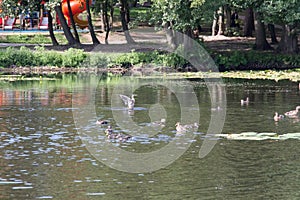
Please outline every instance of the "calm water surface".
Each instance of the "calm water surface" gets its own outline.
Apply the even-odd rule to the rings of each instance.
[[[90,77],[78,78],[74,76],[65,76],[62,80],[50,81],[0,83],[0,199],[159,199],[300,199],[300,155],[299,140],[295,139],[284,140],[242,141],[219,139],[211,152],[204,159],[199,159],[198,155],[211,119],[211,102],[207,87],[203,80],[169,81],[168,84],[176,85],[179,93],[187,94],[186,85],[192,86],[199,103],[190,107],[198,107],[200,111],[200,128],[194,133],[194,139],[187,141],[190,146],[184,154],[170,165],[159,170],[149,173],[128,173],[112,169],[92,155],[86,145],[93,142],[100,146],[106,143],[111,143],[116,147],[131,152],[150,152],[164,147],[175,137],[175,122],[181,121],[180,102],[171,90],[159,84],[147,84],[134,88],[140,83],[140,79],[131,79],[125,83],[116,78],[99,78],[91,84]],[[285,120],[275,123],[273,117],[275,111],[282,113],[294,109],[299,103],[300,93],[296,83],[285,81],[276,82],[270,81],[253,81],[224,79],[227,103],[226,118],[223,133],[259,132],[294,133],[300,131],[299,119]],[[108,141],[104,136],[105,126],[95,125],[97,119],[107,119],[117,133],[130,134],[130,128],[122,130],[122,124],[135,124],[140,127],[151,126],[151,119],[167,118],[166,126],[158,129],[156,135],[143,134],[123,143]],[[115,87],[120,87],[123,93],[129,95],[133,92],[137,95],[134,113],[128,113],[114,93]],[[84,120],[87,110],[81,109],[90,101],[94,102],[95,116]],[[248,95],[250,99],[249,105],[241,106],[240,99],[245,99]],[[75,126],[75,120],[87,121],[84,126]],[[96,137],[84,137],[77,132],[79,130]],[[123,116],[122,121],[116,119],[116,114]],[[118,103],[113,107],[111,98]],[[74,118],[74,113],[80,114]],[[91,95],[95,94],[95,100]]]

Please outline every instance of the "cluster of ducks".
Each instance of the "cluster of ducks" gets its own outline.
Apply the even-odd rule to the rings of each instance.
[[[107,129],[105,131],[105,135],[106,135],[108,139],[117,140],[121,142],[124,142],[132,138],[130,137],[132,136],[122,134],[120,133],[114,133],[112,126],[108,125]],[[121,95],[122,94],[119,95],[125,105],[126,107],[127,105],[128,110],[132,110],[134,109],[135,101],[135,94],[132,94],[131,97],[125,96],[127,95]],[[184,133],[188,131],[192,128],[198,128],[198,124],[196,123],[189,125],[183,125],[179,123],[181,122],[177,122],[175,126],[176,128],[176,132],[179,133]],[[151,126],[165,126],[166,120],[167,119],[161,119],[160,121],[154,122],[151,123]],[[105,125],[109,124],[109,122],[105,120],[97,120],[96,123],[98,125]]]
[[[124,142],[130,139],[131,137],[132,136],[122,134],[120,133],[113,133],[113,130],[111,126],[107,126],[109,127],[105,130],[105,133],[108,139],[113,139],[121,141],[119,142]]]
[[[298,118],[300,113],[300,106],[297,106],[295,110],[292,110],[284,113],[284,115],[278,114],[278,112],[275,112],[274,119],[275,122],[279,121],[283,119],[284,119],[285,116],[289,118]]]
[[[275,114],[273,118],[275,122],[277,122],[285,118],[285,117],[292,118],[298,118],[300,113],[300,106],[298,106],[294,109],[296,110],[292,110],[284,113],[284,115],[280,114],[277,112],[275,112]],[[242,107],[244,105],[248,105],[249,103],[249,97],[247,97],[246,100],[241,99],[241,103]],[[300,83],[299,85],[299,90],[300,88]]]
[[[117,140],[121,142],[124,142],[132,138],[130,137],[132,136],[122,134],[120,133],[114,133],[114,131],[110,125],[109,124],[107,128],[105,131],[105,135],[106,135],[108,139]],[[135,94],[132,94],[131,97],[125,96],[127,95],[121,95],[122,94],[119,95],[125,105],[126,107],[127,105],[128,110],[132,110],[134,109],[135,101]],[[198,128],[198,124],[196,123],[189,125],[183,125],[179,123],[181,122],[177,122],[175,126],[176,128],[176,132],[179,133],[184,133],[188,131],[193,128]],[[166,120],[167,119],[161,119],[160,121],[154,122],[151,123],[152,126],[165,126]],[[107,125],[109,122],[105,120],[97,120],[96,123],[98,125]]]
[[[106,131],[105,129],[105,134],[108,139],[114,140],[122,142],[125,142],[132,138],[131,136],[119,133],[114,133],[112,126],[108,125]],[[180,124],[180,122],[177,122],[175,125],[176,129],[176,133],[181,134],[185,133],[191,130],[192,129],[198,128],[199,126],[197,123],[185,125]],[[153,122],[150,124],[164,126],[166,121],[165,119],[161,119],[161,120],[157,122]],[[96,123],[98,125],[105,125],[109,124],[109,122],[105,120],[97,120]]]
[[[108,139],[113,139],[118,140],[122,142],[126,141],[131,138],[131,136],[122,134],[120,133],[114,133],[114,131],[110,125],[107,124],[109,124],[109,121],[105,120],[97,120],[96,123],[98,125],[108,125],[108,126],[106,130],[105,131],[105,135],[106,135]]]
[[[132,137],[131,136],[122,134],[120,133],[114,133],[114,131],[110,125],[108,125],[107,130],[106,128],[105,133],[108,139],[112,139],[117,140],[123,142],[128,140]],[[300,112],[300,106],[297,106],[295,110],[292,110],[287,112],[282,115],[278,114],[278,112],[275,112],[274,121],[278,121],[285,118],[285,116],[289,118],[298,118],[298,116]],[[177,134],[178,133],[184,133],[189,131],[192,129],[198,128],[200,126],[196,123],[187,125],[183,125],[178,122],[175,125]],[[128,110],[132,110],[134,109],[135,101],[135,94],[133,94],[129,97],[124,95],[119,95],[125,105],[126,107],[127,105]],[[160,120],[160,121],[156,122],[152,122],[151,125],[155,125],[164,126],[166,122],[165,118]],[[249,98],[248,96],[245,100],[241,98],[241,104],[242,106],[250,104],[249,103]],[[101,125],[105,125],[109,123],[108,121],[104,120],[98,120],[95,124]]]

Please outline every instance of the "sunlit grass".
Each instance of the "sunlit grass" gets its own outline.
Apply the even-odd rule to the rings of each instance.
[[[52,44],[51,40],[49,36],[50,35],[42,34],[35,34],[29,33],[31,34],[25,33],[19,33],[21,34],[5,35],[1,36],[0,39],[0,43],[12,43],[31,44]],[[62,33],[55,33],[55,36],[59,43],[64,44],[68,43]]]

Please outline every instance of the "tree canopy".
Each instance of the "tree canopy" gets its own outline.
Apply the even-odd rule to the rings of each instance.
[[[256,37],[264,38],[258,31],[264,32],[264,25],[275,24],[282,27],[282,33],[279,51],[294,53],[298,51],[297,38],[300,25],[300,0],[236,0],[174,0],[171,1],[167,0],[140,0],[138,3],[151,2],[150,17],[149,23],[154,24],[158,27],[164,27],[170,30],[178,31],[187,34],[191,34],[196,29],[200,30],[202,25],[210,25],[214,23],[219,25],[219,29],[218,33],[227,34],[231,31],[230,28],[231,21],[230,15],[234,12],[238,11],[240,16],[245,15],[245,10],[249,8],[253,10],[257,20],[259,21],[260,28],[256,30]],[[129,23],[130,19],[130,6],[136,6],[139,0],[94,0],[94,11],[97,13],[102,13],[103,21],[105,21],[104,30],[108,33],[112,24],[107,18],[111,15],[113,20],[113,6],[118,2],[121,6],[121,16],[123,29],[127,34],[127,25],[123,22]],[[39,11],[41,6],[42,0],[35,1],[29,0],[2,0],[0,16],[17,16],[21,14],[29,14],[33,11]],[[62,0],[48,0],[45,5],[47,9],[54,10]],[[89,29],[92,30],[91,23]],[[96,40],[95,35],[93,38]]]

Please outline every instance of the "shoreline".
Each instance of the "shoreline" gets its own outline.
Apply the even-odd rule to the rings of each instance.
[[[171,69],[167,70],[166,69],[162,70],[159,68],[146,68],[140,67],[124,68],[120,67],[104,68],[89,68],[84,67],[80,68],[54,67],[14,67],[10,68],[0,69],[0,81],[8,81],[27,80],[26,76],[32,75],[28,79],[32,80],[32,77],[36,77],[36,80],[45,79],[43,76],[57,75],[62,74],[93,74],[97,75],[102,74],[109,74],[116,76],[133,76],[141,78],[159,78],[163,77],[165,79],[199,79],[222,78],[247,79],[271,80],[276,81],[284,80],[288,80],[294,82],[300,82],[300,68],[292,70],[282,70],[278,71],[274,70],[266,70],[262,71],[260,70],[254,71],[250,70],[240,71],[218,72],[179,72]]]

